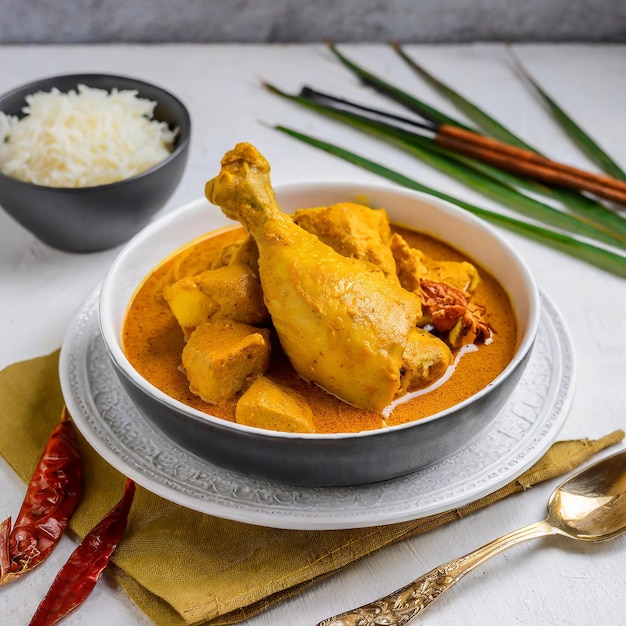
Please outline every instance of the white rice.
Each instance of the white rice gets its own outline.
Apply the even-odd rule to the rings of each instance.
[[[78,85],[77,89],[64,94],[53,88],[50,92],[39,92],[26,97],[27,106],[22,110],[27,115],[20,119],[0,113],[0,170],[3,174],[25,181],[52,187],[87,187],[119,181],[144,171],[165,159],[172,151],[177,129],[171,131],[166,123],[153,120],[153,113],[156,102],[137,97],[137,90],[114,90],[110,92]]]

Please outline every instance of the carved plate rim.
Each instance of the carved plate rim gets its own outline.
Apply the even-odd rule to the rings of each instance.
[[[572,342],[561,314],[545,294],[541,293],[542,310],[538,337],[527,367],[513,396],[494,421],[465,448],[413,474],[382,483],[354,487],[320,488],[295,487],[243,475],[214,465],[175,444],[140,414],[119,383],[100,336],[97,316],[98,286],[81,305],[63,341],[59,371],[64,398],[77,426],[90,445],[116,469],[150,491],[181,505],[204,513],[241,522],[287,529],[309,530],[354,528],[407,521],[463,506],[498,489],[531,467],[553,443],[567,416],[573,396],[575,368]]]

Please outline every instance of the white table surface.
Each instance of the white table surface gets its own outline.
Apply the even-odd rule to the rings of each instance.
[[[377,177],[278,133],[265,124],[282,123],[348,147],[394,167],[430,185],[489,208],[499,207],[437,172],[386,145],[346,129],[264,91],[259,84],[261,77],[294,92],[305,82],[320,89],[347,96],[358,90],[359,100],[381,103],[380,97],[364,88],[321,46],[239,46],[160,45],[154,46],[0,47],[0,93],[36,78],[57,74],[90,71],[131,74],[169,88],[189,106],[194,131],[189,163],[181,185],[161,213],[201,197],[205,181],[217,172],[220,157],[238,141],[252,141],[270,159],[275,183],[324,179],[378,182]],[[415,624],[518,625],[626,625],[625,539],[589,546],[551,537],[523,544],[482,565],[416,620]],[[626,425],[626,281],[525,239],[502,231],[528,262],[538,282],[564,316],[575,347],[577,379],[572,409],[558,438],[600,437]],[[247,622],[247,626],[306,625],[388,593],[429,569],[510,530],[543,517],[552,482],[500,503],[458,522],[384,550]],[[98,283],[118,250],[76,256],[47,248],[0,209],[0,367],[58,349],[70,319],[91,288]],[[626,46],[532,45],[514,47],[518,55],[551,94],[626,167]],[[406,47],[426,66],[552,157],[581,167],[592,167],[557,127],[513,70],[504,45],[466,45]],[[75,543],[65,537],[49,561],[15,584],[0,588],[0,623],[6,626],[25,625]],[[150,620],[104,577],[86,602],[63,622],[69,626],[149,626]],[[386,45],[347,45],[342,49],[359,62],[452,114],[454,110],[410,72]],[[0,460],[0,519],[17,513],[26,486]]]

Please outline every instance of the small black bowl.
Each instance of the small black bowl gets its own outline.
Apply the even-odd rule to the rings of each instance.
[[[118,182],[90,187],[74,188],[49,187],[22,181],[0,173],[0,205],[5,211],[42,241],[55,248],[70,252],[93,252],[112,248],[128,240],[146,225],[157,211],[164,206],[179,184],[188,158],[191,130],[190,116],[184,104],[172,94],[155,85],[130,77],[100,74],[76,74],[52,77],[32,82],[17,88],[0,97],[0,110],[9,115],[24,116],[22,109],[26,105],[25,96],[41,91],[48,92],[54,87],[63,92],[75,89],[80,84],[109,91],[115,88],[119,90],[136,90],[138,97],[155,101],[154,119],[167,122],[170,127],[179,129],[173,152],[164,160],[146,171]]]

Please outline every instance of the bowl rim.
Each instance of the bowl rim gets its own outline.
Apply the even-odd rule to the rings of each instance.
[[[197,199],[156,220],[144,228],[125,245],[109,267],[102,282],[98,306],[98,322],[107,352],[115,365],[143,392],[159,403],[194,420],[207,422],[213,426],[272,439],[303,439],[325,441],[374,437],[386,433],[403,430],[442,419],[481,399],[511,376],[532,349],[540,323],[540,294],[535,280],[527,264],[517,250],[488,223],[452,203],[424,193],[395,185],[339,181],[293,182],[272,185],[277,195],[291,191],[317,191],[321,189],[350,188],[361,193],[374,192],[390,192],[411,199],[430,204],[485,232],[504,248],[516,264],[530,297],[529,306],[529,317],[526,332],[520,339],[514,356],[504,369],[487,385],[467,399],[432,415],[413,421],[366,431],[330,433],[293,433],[248,426],[222,419],[189,406],[171,397],[153,385],[139,374],[125,356],[111,316],[107,314],[107,304],[113,301],[112,294],[116,273],[134,248],[178,219],[183,212],[192,211],[204,203],[213,206],[204,198]],[[139,287],[141,280],[134,288]],[[178,250],[173,248],[172,254]],[[189,243],[196,238],[190,238]]]
[[[74,89],[80,84],[80,79],[119,79],[131,82],[139,87],[143,86],[158,90],[174,101],[181,111],[184,124],[179,126],[179,134],[177,135],[175,148],[166,158],[147,169],[132,176],[121,180],[97,185],[77,187],[58,187],[39,184],[21,180],[0,172],[0,181],[9,181],[14,184],[55,193],[83,193],[115,188],[129,184],[147,176],[164,167],[175,159],[188,148],[191,138],[191,117],[188,109],[181,99],[167,89],[157,84],[127,75],[96,72],[87,72],[83,73],[61,74],[37,79],[16,87],[0,95],[0,111],[4,112],[1,107],[4,101],[22,92],[29,90],[24,97],[40,91],[37,85],[60,79],[78,81]],[[133,86],[119,88],[121,90],[132,90]],[[62,93],[67,93],[66,91],[58,90]],[[155,121],[161,121],[154,117]]]

